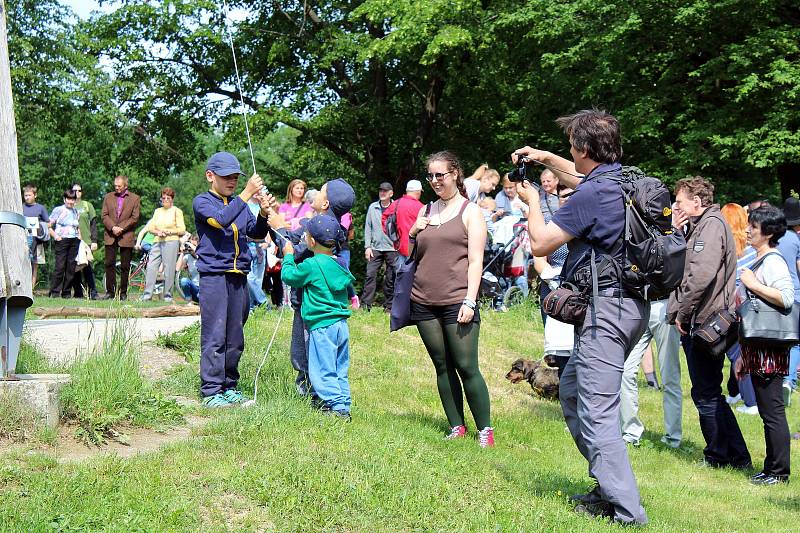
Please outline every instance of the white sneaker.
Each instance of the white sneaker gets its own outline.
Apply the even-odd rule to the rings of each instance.
[[[742,401],[741,394],[737,394],[736,396],[726,396],[726,402],[730,405],[734,405]]]
[[[737,406],[736,411],[744,414],[753,415],[758,415],[759,411],[757,406],[750,406],[742,405],[738,407]]]
[[[784,406],[787,407],[791,404],[791,395],[793,391],[790,383],[786,382],[783,382],[782,389],[783,394]]]

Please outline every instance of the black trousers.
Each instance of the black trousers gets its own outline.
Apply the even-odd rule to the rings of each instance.
[[[282,304],[284,296],[284,289],[281,277],[281,270],[273,271],[267,268],[263,276],[261,288],[267,294],[269,294],[272,305],[276,307],[280,306]]]
[[[761,376],[757,374],[751,374],[752,381],[759,410],[759,414],[763,421],[766,445],[766,455],[764,463],[763,472],[769,475],[786,476],[790,475],[790,435],[788,423],[786,417],[782,391],[783,376],[779,375]]]
[[[71,289],[75,273],[76,259],[79,247],[80,239],[76,238],[63,238],[58,241],[54,241],[55,260],[54,269],[51,280],[49,297],[62,297],[67,298],[71,297]]]
[[[701,345],[693,343],[691,336],[685,335],[680,338],[687,359],[687,363],[691,384],[691,397],[699,413],[700,426],[706,443],[704,454],[706,461],[714,466],[750,467],[751,458],[737,421],[730,407],[722,396],[722,389],[724,356],[716,357],[709,353]]]
[[[116,263],[117,249],[119,249],[121,266],[119,296],[127,296],[128,285],[130,272],[130,265],[133,251],[133,247],[122,247],[115,244],[105,246],[105,282],[107,294],[113,295],[116,294]]]
[[[373,258],[367,263],[366,270],[366,275],[361,300],[362,305],[370,307],[373,305],[375,299],[378,274],[380,270],[381,266],[385,264],[385,269],[383,278],[384,308],[390,311],[392,302],[394,290],[395,264],[398,253],[395,251],[377,251],[373,250]]]
[[[97,293],[92,263],[90,262],[74,275],[72,286],[74,292],[74,296],[81,299],[84,295],[84,287],[87,287],[90,295]]]

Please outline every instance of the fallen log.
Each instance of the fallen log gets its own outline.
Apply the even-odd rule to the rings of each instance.
[[[65,317],[114,318],[123,318],[134,317],[153,318],[187,316],[196,316],[200,314],[200,308],[196,305],[173,305],[145,308],[139,308],[127,305],[122,307],[108,308],[76,307],[68,307],[64,306],[51,308],[39,307],[32,308],[32,313],[40,318]]]

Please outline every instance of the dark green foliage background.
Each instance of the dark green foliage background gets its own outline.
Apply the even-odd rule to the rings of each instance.
[[[359,193],[355,212],[358,230],[379,181],[390,180],[399,185],[421,173],[425,154],[445,148],[457,150],[469,172],[484,161],[504,172],[509,168],[508,153],[525,143],[567,155],[567,142],[552,119],[590,105],[604,108],[621,118],[626,163],[639,166],[670,183],[689,175],[704,175],[716,184],[718,201],[746,202],[759,196],[778,201],[800,186],[800,5],[787,0],[645,1],[599,3],[592,1],[375,0],[320,2],[257,0],[228,2],[234,14],[226,19],[219,2],[209,0],[101,1],[113,10],[80,21],[56,0],[6,0],[22,181],[40,185],[40,199],[51,209],[72,180],[82,181],[88,198],[98,204],[117,173],[131,176],[133,190],[143,195],[143,222],[156,206],[160,186],[169,184],[178,191],[177,205],[190,213],[191,197],[207,187],[203,174],[205,157],[219,148],[235,152],[250,171],[240,97],[249,113],[257,166],[272,191],[282,197],[289,179],[300,177],[316,188],[329,178],[346,177]],[[226,29],[233,33],[244,94],[237,89]],[[363,257],[357,243],[353,258]]]

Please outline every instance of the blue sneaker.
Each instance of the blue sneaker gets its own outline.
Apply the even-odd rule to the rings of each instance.
[[[245,403],[248,399],[239,390],[235,389],[229,389],[222,394],[223,398],[231,404],[236,405]]]
[[[232,407],[234,404],[229,401],[222,393],[219,393],[203,398],[202,402],[202,406],[209,408],[225,408]]]

